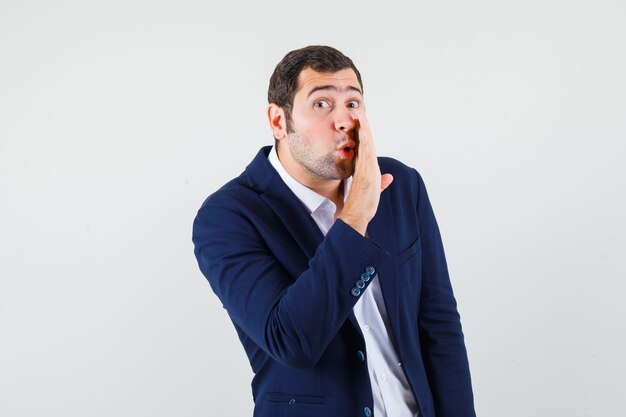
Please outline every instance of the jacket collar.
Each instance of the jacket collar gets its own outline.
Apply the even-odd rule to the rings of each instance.
[[[322,233],[307,209],[281,178],[275,169],[267,159],[272,146],[266,146],[261,149],[253,160],[246,168],[246,175],[249,186],[260,194],[261,198],[268,204],[288,230],[308,258],[313,257],[317,248],[324,238]]]

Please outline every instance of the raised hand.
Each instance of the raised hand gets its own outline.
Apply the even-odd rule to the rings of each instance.
[[[376,213],[380,199],[380,193],[392,183],[393,179],[391,174],[381,175],[374,144],[368,120],[363,111],[356,114],[354,137],[357,143],[357,150],[355,158],[355,167],[351,189],[339,218],[364,236],[367,226]]]

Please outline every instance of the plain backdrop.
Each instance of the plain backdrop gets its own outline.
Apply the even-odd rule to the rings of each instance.
[[[395,157],[421,171],[440,225],[466,337],[478,414],[483,417],[625,416],[626,355],[626,197],[626,4],[623,0],[427,1],[219,1],[160,0],[90,1],[0,0],[0,417],[94,417],[251,416],[250,366],[228,317],[196,265],[191,240],[191,223],[204,198],[242,171],[261,146],[273,143],[265,115],[267,83],[276,64],[288,51],[311,44],[331,44],[350,56],[363,74],[366,103],[379,154]]]

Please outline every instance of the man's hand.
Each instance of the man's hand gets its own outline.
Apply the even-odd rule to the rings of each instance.
[[[376,213],[380,198],[380,193],[392,183],[393,179],[392,174],[381,174],[368,120],[364,113],[358,113],[356,123],[354,135],[357,145],[357,151],[355,157],[355,168],[351,188],[343,209],[339,217],[347,224],[364,236],[369,223]]]

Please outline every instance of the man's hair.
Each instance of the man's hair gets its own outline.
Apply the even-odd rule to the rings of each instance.
[[[333,73],[350,67],[355,73],[362,91],[363,89],[362,81],[360,73],[350,58],[346,56],[336,49],[328,46],[322,46],[314,45],[295,50],[288,53],[277,65],[270,79],[268,91],[268,103],[274,103],[283,108],[285,115],[286,129],[289,134],[293,132],[291,115],[292,111],[294,98],[298,85],[299,74],[306,68],[310,68],[317,72],[329,72]]]

